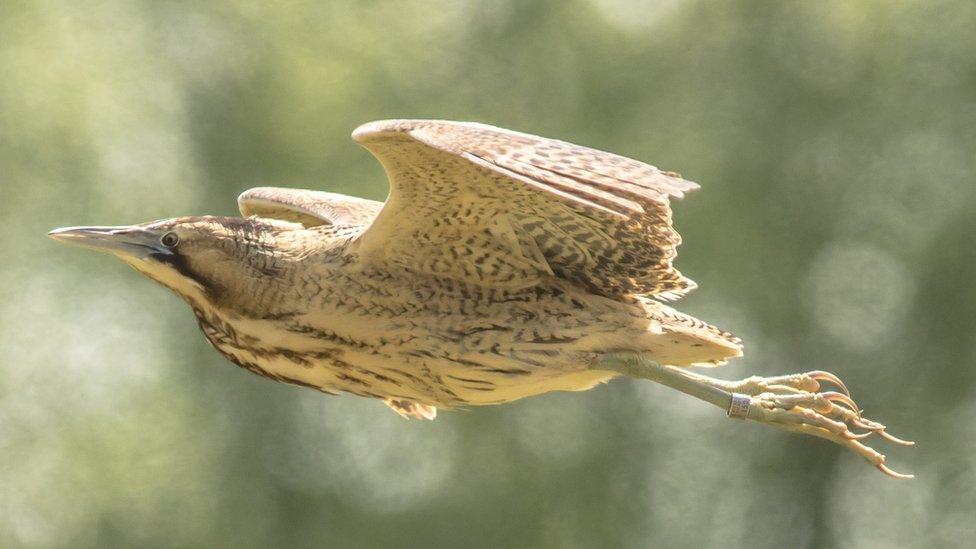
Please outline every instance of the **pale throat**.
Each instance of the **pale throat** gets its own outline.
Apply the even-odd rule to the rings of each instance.
[[[194,307],[208,303],[205,289],[196,281],[185,276],[172,267],[163,263],[121,257],[126,263],[145,276],[166,287],[186,300]]]

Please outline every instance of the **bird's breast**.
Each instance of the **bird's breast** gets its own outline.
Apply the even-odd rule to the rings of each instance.
[[[327,392],[348,392],[368,397],[402,399],[441,407],[500,403],[554,390],[583,390],[611,375],[587,370],[603,350],[625,348],[646,323],[642,313],[569,293],[559,288],[546,288],[511,294],[426,287],[405,288],[390,284],[377,284],[374,292],[367,282],[357,281],[359,287],[342,291],[333,285],[301,312],[268,314],[262,317],[245,316],[212,308],[195,307],[200,326],[209,341],[230,361],[257,374],[283,382],[315,388]]]

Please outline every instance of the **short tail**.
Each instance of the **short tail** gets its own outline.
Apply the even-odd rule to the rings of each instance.
[[[692,316],[680,312],[659,303],[647,304],[652,320],[649,330],[651,349],[647,349],[659,363],[677,366],[703,366],[710,367],[724,364],[728,359],[743,356],[741,340],[732,333],[725,331]]]

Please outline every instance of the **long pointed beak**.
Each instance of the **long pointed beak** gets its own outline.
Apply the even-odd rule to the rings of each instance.
[[[168,255],[171,251],[160,244],[160,232],[139,226],[92,226],[88,227],[69,227],[56,229],[48,233],[49,237],[60,242],[77,245],[98,251],[142,259],[151,254],[163,253]]]

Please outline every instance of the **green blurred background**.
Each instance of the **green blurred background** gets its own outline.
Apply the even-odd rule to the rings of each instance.
[[[0,425],[0,547],[210,546],[581,547],[870,547],[966,545],[976,538],[976,289],[976,30],[976,4],[968,0],[923,2],[851,1],[793,2],[654,0],[266,2],[4,1],[0,3]],[[235,194],[257,185],[311,187],[382,199],[387,189],[381,168],[348,135],[361,122],[392,117],[430,117],[480,121],[609,150],[681,172],[704,188],[675,205],[677,226],[686,239],[677,265],[701,287],[678,306],[743,336],[747,355],[717,372],[727,378],[827,368],[846,379],[860,405],[899,435],[919,441],[914,450],[880,445],[894,468],[919,475],[915,482],[892,481],[838,446],[728,419],[709,406],[650,383],[618,381],[586,393],[546,395],[505,406],[442,414],[435,422],[402,421],[377,401],[324,395],[263,380],[230,365],[207,345],[182,301],[108,257],[57,245],[43,235],[57,225],[133,223],[186,214],[235,214]]]

